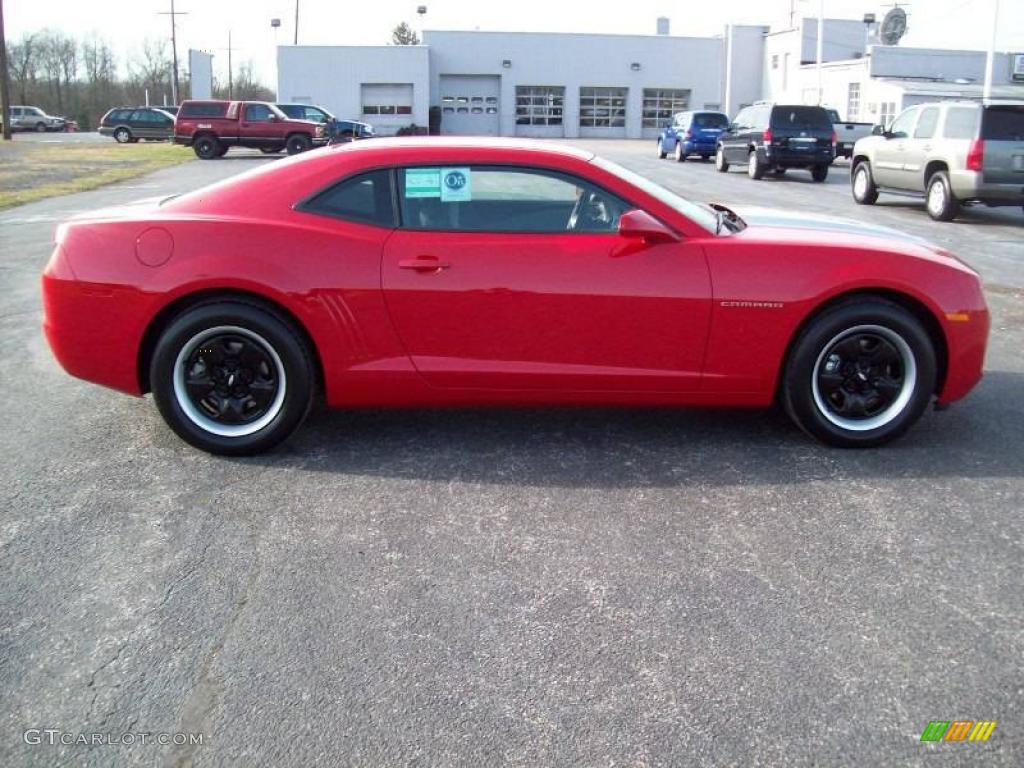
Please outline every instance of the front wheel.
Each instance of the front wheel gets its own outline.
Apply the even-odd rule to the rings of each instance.
[[[113,136],[116,142],[124,144],[129,143],[132,137],[131,132],[127,128],[121,127],[114,131]]]
[[[878,190],[873,180],[868,160],[858,164],[854,170],[851,182],[853,197],[856,203],[863,205],[873,205],[878,199]]]
[[[898,305],[879,299],[870,298],[853,300],[827,310],[812,320],[795,341],[783,375],[781,391],[783,404],[794,422],[809,434],[829,444],[841,447],[870,447],[883,444],[901,435],[921,416],[935,391],[937,372],[935,349],[927,333],[914,315]]]
[[[195,155],[201,159],[213,159],[220,156],[221,143],[213,136],[204,135],[195,140],[193,147]]]
[[[725,157],[724,150],[720,145],[716,150],[715,157],[715,167],[717,171],[724,173],[729,171],[729,164]]]
[[[42,133],[46,131],[46,126],[45,124],[40,122],[35,125],[35,131],[38,133]]]
[[[811,170],[811,177],[814,182],[824,182],[827,178],[829,169],[829,165],[816,165]]]
[[[665,159],[667,156],[667,152],[664,151],[661,139],[659,139],[657,143],[657,153],[658,159]]]
[[[956,217],[960,209],[960,205],[953,193],[949,182],[948,175],[945,171],[938,171],[929,180],[926,195],[926,208],[931,218],[937,221],[950,221]]]
[[[178,316],[159,337],[150,366],[150,380],[157,407],[170,428],[185,441],[212,454],[243,455],[265,451],[290,436],[305,418],[311,405],[315,378],[311,352],[292,326],[273,313],[255,305],[231,300],[200,305]]]
[[[307,135],[301,134],[294,134],[287,139],[286,146],[287,154],[294,155],[308,150],[312,145],[311,139]]]

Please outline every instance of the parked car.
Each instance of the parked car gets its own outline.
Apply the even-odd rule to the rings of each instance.
[[[962,206],[980,203],[989,206],[1024,206],[1024,103],[937,102],[913,106],[900,113],[887,130],[878,127],[877,134],[856,142],[851,167],[851,187],[854,200],[861,204],[874,204],[881,191],[925,196],[927,213],[935,220],[948,221],[956,217]]]
[[[63,130],[70,133],[73,132],[79,132],[80,128],[79,124],[76,119],[68,118],[64,118],[64,125]]]
[[[688,111],[677,113],[658,136],[658,157],[663,159],[672,152],[677,162],[683,162],[689,155],[699,154],[704,161],[715,154],[718,139],[729,123],[728,117],[724,113],[713,111]]]
[[[212,453],[241,454],[266,450],[292,433],[306,417],[316,390],[334,407],[482,404],[588,404],[769,406],[778,397],[803,430],[831,444],[862,447],[880,444],[903,433],[935,398],[943,405],[965,396],[980,378],[990,320],[978,274],[943,249],[895,230],[789,212],[746,212],[693,203],[637,174],[577,148],[526,141],[419,137],[349,143],[260,169],[160,203],[98,212],[59,226],[54,252],[43,276],[44,331],[57,360],[74,376],[137,395],[151,391],[164,420],[183,439]]]
[[[193,147],[196,155],[202,159],[210,159],[222,156],[232,147],[258,148],[266,152],[276,152],[284,149],[292,155],[327,143],[325,127],[312,121],[290,119],[274,105],[266,102],[246,101],[192,100],[181,103],[174,125],[174,142]]]
[[[835,158],[836,136],[828,113],[820,106],[774,104],[765,102],[758,102],[753,105],[743,108],[719,139],[716,149],[716,169],[726,173],[732,163],[745,165],[751,179],[761,179],[767,170],[780,177],[790,168],[809,169],[815,182],[826,181],[829,167]]]
[[[854,145],[860,138],[871,135],[875,124],[868,122],[856,122],[842,121],[838,111],[834,109],[827,109],[836,137],[836,157],[851,157]]]
[[[364,122],[348,119],[340,119],[321,106],[302,104],[276,104],[278,108],[290,118],[308,120],[324,124],[329,143],[336,143],[359,139],[373,138],[375,134],[372,126]]]
[[[39,108],[32,106],[10,106],[11,130],[44,132],[49,131],[63,131],[65,126],[65,118],[49,115]]]
[[[113,137],[118,143],[134,143],[141,139],[152,140],[169,140],[173,134],[174,116],[160,108],[150,107],[119,107],[110,110],[102,117],[98,131],[100,135]]]

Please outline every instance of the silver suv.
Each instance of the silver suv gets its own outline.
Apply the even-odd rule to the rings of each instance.
[[[43,131],[63,131],[66,121],[62,118],[49,115],[39,108],[31,106],[10,106],[11,130]]]
[[[856,141],[851,162],[852,195],[858,204],[874,204],[880,191],[924,196],[928,213],[934,220],[949,221],[956,217],[962,205],[981,203],[990,206],[1024,206],[1024,103],[938,102],[913,106],[903,111],[886,130],[877,125],[873,135]]]

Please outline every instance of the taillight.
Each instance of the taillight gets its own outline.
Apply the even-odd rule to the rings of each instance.
[[[834,147],[836,145],[838,140],[837,134],[834,130],[831,135],[831,143]]]
[[[685,138],[689,139],[693,137],[693,132],[691,129],[687,129],[685,133]]]
[[[982,171],[984,158],[984,142],[980,139],[974,139],[971,143],[967,154],[966,163],[967,170],[974,171]]]
[[[770,144],[773,140],[773,134],[770,128],[763,131],[763,141]]]

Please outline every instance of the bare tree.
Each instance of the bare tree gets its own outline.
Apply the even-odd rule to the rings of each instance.
[[[268,101],[272,102],[276,100],[275,92],[255,79],[252,61],[246,61],[234,72],[231,98],[237,100]],[[229,98],[226,87],[218,83],[214,86],[213,97],[225,99]]]
[[[396,45],[418,45],[420,40],[417,34],[409,24],[403,22],[392,29],[392,43]]]
[[[8,51],[8,57],[10,74],[17,90],[20,104],[29,104],[29,90],[36,84],[39,65],[39,56],[37,36],[33,34],[26,34],[17,42],[10,45]]]
[[[162,39],[145,39],[142,44],[141,51],[135,58],[130,66],[131,78],[131,84],[140,90],[148,89],[153,100],[159,102],[163,93],[170,91],[170,76],[171,62],[167,52],[167,42]]]

